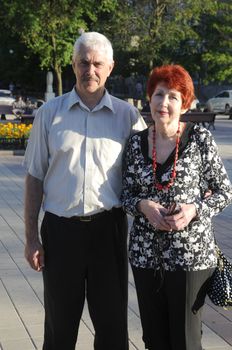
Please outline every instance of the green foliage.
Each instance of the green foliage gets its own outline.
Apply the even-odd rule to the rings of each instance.
[[[97,22],[98,27],[108,34],[114,44],[114,48],[116,53],[116,57],[122,57],[123,50],[123,57],[129,56],[133,59],[127,61],[130,71],[140,67],[147,72],[155,65],[182,60],[183,56],[189,55],[190,61],[194,50],[198,53],[197,47],[199,46],[202,40],[198,32],[195,31],[195,27],[199,26],[201,22],[201,16],[206,13],[213,16],[217,10],[217,1],[211,0],[145,0],[131,0],[125,1],[118,1],[118,11],[113,13],[111,20],[102,21],[101,23]],[[188,48],[189,42],[193,44]],[[183,47],[185,54],[181,51]]]
[[[204,26],[205,28],[206,37],[204,51],[203,56],[203,60],[207,68],[207,74],[204,82],[216,81],[214,82],[224,82],[222,81],[232,82],[232,25],[231,27],[232,19],[232,5],[231,0],[226,0],[218,2],[218,6],[216,16],[208,16],[205,20]]]
[[[18,33],[21,41],[36,54],[39,55],[41,66],[49,69],[59,65],[63,66],[69,63],[72,49],[73,39],[78,36],[78,29],[82,28],[86,29],[86,24],[82,19],[82,14],[83,10],[74,5],[72,1],[41,1],[37,2],[29,0],[15,1],[9,2],[6,6],[9,10],[9,23],[14,33]],[[74,6],[72,12],[70,6]],[[20,17],[20,21],[16,19]]]
[[[94,23],[97,19],[98,13],[111,12],[115,7],[116,2],[113,0],[103,0],[99,1],[85,0],[74,1],[72,0],[42,0],[38,1],[30,0],[12,0],[11,2],[3,1],[2,13],[7,14],[7,26],[13,33],[18,35],[19,39],[35,54],[39,57],[41,68],[52,69],[56,72],[58,81],[61,81],[61,74],[63,67],[67,66],[71,61],[73,43],[80,34],[80,30],[87,30],[89,23]]]
[[[231,0],[184,0],[60,0],[10,0],[1,0],[0,27],[1,31],[0,36],[2,43],[1,47],[13,41],[18,48],[23,47],[24,53],[20,58],[24,65],[38,60],[41,68],[48,70],[52,69],[56,72],[58,81],[61,77],[62,71],[70,64],[73,44],[82,29],[102,32],[113,42],[116,63],[114,72],[128,77],[131,73],[147,75],[151,67],[165,63],[182,63],[200,83],[214,81],[232,81],[231,63],[232,59],[232,5]],[[0,48],[0,62],[4,50]],[[19,64],[16,72],[21,72]],[[6,37],[12,38],[7,41]]]
[[[184,65],[190,72],[194,78],[198,79],[200,83],[203,82],[232,80],[231,71],[232,49],[232,5],[231,0],[216,1],[212,0],[158,0],[154,1],[150,0],[127,1],[127,8],[122,16],[122,20],[126,22],[124,33],[124,37],[127,42],[123,47],[134,56],[137,52],[137,62],[143,62],[148,70],[155,65],[159,65],[165,63],[179,63]],[[131,38],[136,37],[137,45],[131,45]]]

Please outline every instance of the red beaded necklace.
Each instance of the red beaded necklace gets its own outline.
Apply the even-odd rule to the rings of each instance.
[[[170,178],[169,182],[167,184],[163,185],[158,182],[156,178],[156,174],[157,166],[155,140],[156,142],[156,133],[155,126],[154,124],[153,135],[153,148],[152,152],[153,168],[154,178],[155,180],[154,185],[156,189],[161,190],[170,188],[173,184],[176,177],[176,163],[178,159],[179,146],[180,140],[180,121],[178,124],[178,127],[176,135],[176,148],[174,161],[173,168]]]

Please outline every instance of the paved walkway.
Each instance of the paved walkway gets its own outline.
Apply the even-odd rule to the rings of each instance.
[[[43,307],[43,291],[41,274],[33,271],[26,263],[23,256],[24,244],[23,201],[24,171],[21,166],[22,157],[13,155],[9,152],[0,152],[0,272],[0,350],[30,350],[42,348],[43,325],[44,312]],[[232,350],[232,312],[215,307],[207,300],[204,312],[203,345],[206,350]],[[129,322],[130,350],[140,350],[145,349],[141,340],[141,330],[138,307],[133,279],[130,272],[129,285]],[[232,121],[224,120],[221,116],[216,122],[216,130],[212,131],[219,146],[220,151],[232,181]],[[232,206],[215,218],[215,224],[218,242],[227,256],[232,259]],[[93,329],[86,306],[85,307],[79,333],[79,337],[76,349],[81,350],[93,350]]]

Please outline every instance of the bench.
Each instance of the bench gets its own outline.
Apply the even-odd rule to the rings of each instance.
[[[215,124],[214,126],[215,121],[216,113],[210,112],[191,112],[184,114],[181,118],[181,120],[185,122],[189,121],[194,122],[198,124],[201,123],[202,123],[204,127],[206,122],[208,125],[207,129],[209,129],[211,126],[215,131]]]
[[[2,121],[6,120],[6,115],[15,115],[15,117],[14,122],[19,121],[21,121],[21,123],[30,124],[32,124],[34,119],[34,115],[32,114],[33,110],[34,109],[26,108],[25,107],[25,112],[18,116],[18,117],[13,113],[13,109],[12,105],[0,105],[0,113],[1,119]]]
[[[189,112],[182,115],[181,120],[181,121],[188,122],[188,121],[193,122],[198,124],[202,123],[202,124],[204,127],[206,122],[208,124],[207,128],[209,129],[211,126],[215,131],[215,125],[214,125],[216,114],[211,112]],[[152,123],[152,119],[151,114],[150,112],[141,112],[141,114],[148,125]]]

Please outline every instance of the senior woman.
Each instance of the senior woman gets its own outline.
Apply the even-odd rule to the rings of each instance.
[[[212,217],[224,209],[232,201],[232,187],[212,136],[208,130],[195,124],[181,122],[181,117],[189,108],[194,98],[194,89],[192,79],[184,68],[178,65],[164,65],[153,70],[149,78],[147,87],[153,124],[149,128],[134,135],[129,141],[125,157],[122,200],[125,211],[135,217],[130,234],[129,255],[136,287],[143,331],[143,340],[147,350],[201,350],[201,315],[207,288],[207,283],[217,263]],[[210,197],[204,194],[210,189]]]

